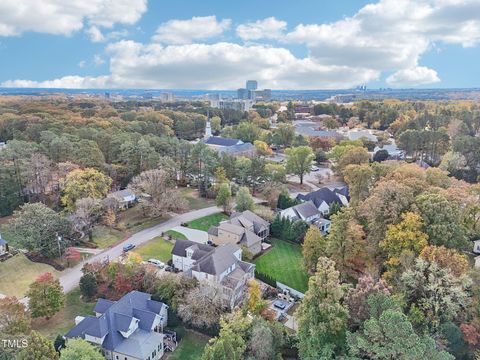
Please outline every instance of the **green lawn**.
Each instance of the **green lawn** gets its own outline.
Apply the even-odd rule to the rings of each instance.
[[[32,324],[32,328],[38,331],[43,335],[53,340],[59,334],[63,335],[75,325],[75,321],[74,320],[76,316],[94,315],[93,310],[96,302],[85,302],[81,300],[79,288],[76,288],[67,294],[66,293],[65,307],[51,318],[49,320],[43,319],[35,319]]]
[[[191,210],[195,210],[213,206],[215,206],[215,199],[208,199],[201,197],[200,196],[198,190],[193,188],[183,188],[179,189],[181,193],[188,202],[189,204],[189,209]]]
[[[117,219],[118,224],[124,226],[126,230],[128,230],[131,232],[137,232],[144,229],[158,224],[168,219],[168,217],[162,217],[150,218],[144,215],[142,210],[140,206],[137,205],[133,207],[119,213]]]
[[[196,229],[206,231],[212,226],[216,226],[222,221],[228,219],[228,218],[229,217],[222,213],[217,213],[210,215],[188,222],[188,226],[193,229]]]
[[[204,348],[210,338],[207,336],[193,331],[187,330],[183,327],[178,327],[174,329],[182,338],[177,349],[173,353],[169,353],[167,360],[200,360]]]
[[[173,243],[166,240],[161,237],[157,237],[140,246],[133,250],[140,255],[141,255],[144,260],[149,260],[147,259],[154,258],[160,260],[164,262],[168,262],[171,258],[171,251],[173,248]]]
[[[259,257],[254,261],[257,271],[271,276],[276,280],[299,291],[304,293],[307,289],[308,285],[308,276],[302,267],[302,255],[301,246],[296,244],[291,243],[276,239],[272,239],[273,248],[263,255]]]
[[[122,239],[124,235],[121,231],[104,226],[96,226],[93,231],[93,239],[97,246],[102,249],[107,248],[111,246]]]
[[[56,278],[60,272],[59,272],[49,265],[30,261],[21,252],[13,257],[3,262],[0,262],[0,293],[5,295],[14,296],[20,298],[24,296],[30,284],[41,274],[45,272],[51,272]]]
[[[165,232],[165,234],[171,236],[173,239],[188,240],[186,236],[183,234],[174,230],[169,230]]]

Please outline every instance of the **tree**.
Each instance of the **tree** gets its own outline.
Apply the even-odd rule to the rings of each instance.
[[[81,254],[79,250],[73,247],[70,247],[65,250],[64,258],[65,257],[69,263],[71,261],[73,262],[77,262],[81,260]]]
[[[470,300],[468,289],[471,283],[471,279],[466,276],[456,277],[447,269],[439,267],[434,261],[430,263],[422,259],[417,259],[413,267],[405,271],[401,278],[404,296],[409,310],[418,309],[423,315],[424,320],[421,322],[434,331],[438,330],[441,323],[450,321],[469,306]]]
[[[420,215],[412,212],[406,212],[401,215],[401,223],[388,225],[384,240],[379,243],[380,248],[384,251],[387,257],[387,261],[386,264],[388,269],[386,273],[384,274],[386,279],[390,279],[397,270],[400,263],[400,259],[403,254],[409,252],[417,256],[423,248],[428,245],[428,236],[422,231],[424,230],[423,221]]]
[[[320,257],[326,255],[326,249],[327,245],[326,240],[322,235],[319,230],[317,226],[311,225],[305,235],[304,240],[302,245],[303,263],[305,270],[311,274],[313,274],[317,271],[316,266]]]
[[[216,199],[216,205],[223,208],[223,211],[226,212],[230,209],[231,209],[231,204],[232,200],[230,186],[228,183],[223,183],[219,186]]]
[[[308,289],[297,311],[296,315],[298,322],[298,348],[301,359],[330,359],[334,354],[337,355],[341,354],[345,345],[346,327],[348,312],[345,307],[341,304],[344,294],[344,290],[339,281],[339,272],[335,270],[335,263],[327,258],[321,257],[318,261],[317,270],[316,274],[309,279],[309,284]]]
[[[236,209],[238,212],[242,212],[248,210],[253,210],[254,205],[254,201],[252,196],[250,193],[249,189],[246,187],[240,187],[237,193],[236,198]]]
[[[102,199],[106,196],[112,183],[112,179],[95,169],[89,168],[84,169],[78,169],[71,171],[61,183],[62,192],[63,194],[62,199],[62,203],[69,211],[73,211],[75,208],[76,201],[83,198]]]
[[[81,339],[70,339],[67,344],[66,348],[64,348],[61,352],[60,360],[104,360],[104,358],[97,347],[94,346],[90,343],[85,340]]]
[[[367,265],[367,253],[366,249],[367,245],[363,228],[357,221],[354,216],[354,211],[350,208],[343,208],[341,211],[331,217],[332,222],[329,233],[327,237],[327,252],[332,260],[336,262],[336,267],[340,273],[342,279],[353,278],[358,278],[363,272]]]
[[[42,203],[24,204],[19,211],[15,212],[13,219],[7,226],[10,237],[11,244],[19,248],[22,248],[32,252],[37,252],[44,256],[51,258],[61,256],[62,251],[69,245],[68,237],[71,232],[71,223],[64,217]]]
[[[366,164],[362,164],[360,165],[348,165],[344,170],[344,179],[347,184],[349,189],[350,199],[350,205],[355,206],[363,201],[369,196],[370,190],[374,183],[374,171],[370,165]]]
[[[41,317],[45,317],[48,319],[60,310],[64,306],[65,298],[62,287],[59,281],[55,279],[51,273],[46,272],[40,275],[30,286],[26,295],[29,297],[29,308],[33,318]]]
[[[384,149],[380,149],[374,154],[373,159],[374,162],[380,162],[384,161],[388,159],[389,155],[388,151]]]
[[[105,210],[100,200],[92,198],[83,198],[76,201],[75,207],[75,211],[72,216],[72,221],[74,225],[75,230],[81,234],[80,238],[83,238],[86,233],[89,237],[89,241],[93,241],[93,228],[100,220]]]
[[[210,119],[212,132],[217,133],[219,133],[221,129],[221,119],[219,116],[215,116]]]
[[[199,328],[209,328],[214,326],[218,323],[223,312],[222,298],[217,289],[207,286],[195,288],[188,293],[182,303],[178,307],[178,314],[182,319],[185,322]]]
[[[91,300],[97,293],[97,285],[96,278],[93,274],[89,273],[85,273],[80,279],[80,283],[79,284],[81,293],[83,297],[87,300]]]
[[[0,299],[0,333],[11,335],[16,335],[25,334],[29,332],[31,324],[31,319],[29,314],[24,304],[20,303],[16,297],[5,297],[2,299]]]
[[[362,147],[354,147],[345,151],[341,156],[335,166],[335,170],[337,171],[340,176],[344,177],[344,170],[350,165],[359,165],[368,163],[370,159],[370,155],[368,152],[368,150]]]
[[[152,217],[162,216],[171,211],[180,211],[187,208],[187,203],[179,191],[173,189],[172,180],[168,172],[162,169],[154,169],[145,171],[133,178],[129,185],[129,186],[135,193],[144,194],[140,201],[140,203],[144,210],[146,212]]]
[[[294,148],[289,148],[285,150],[286,160],[286,166],[287,172],[292,173],[300,177],[300,184],[303,184],[303,178],[305,174],[310,171],[311,164],[315,157],[312,150],[309,146],[302,146]]]
[[[437,193],[426,193],[419,195],[416,199],[416,203],[424,220],[425,226],[425,230],[429,238],[430,244],[439,246],[443,245],[448,248],[462,250],[467,246],[466,231],[460,219],[459,206],[442,195]]]
[[[448,269],[455,277],[460,277],[467,274],[469,270],[469,264],[467,256],[459,253],[459,252],[453,249],[449,249],[443,246],[438,247],[436,246],[427,246],[422,249],[420,254],[420,258],[430,263],[434,262],[442,268]]]
[[[261,288],[259,283],[253,279],[249,281],[248,295],[248,300],[247,307],[249,311],[253,314],[258,314],[268,305],[262,298]]]
[[[373,317],[366,321],[362,330],[352,334],[349,333],[347,337],[350,358],[357,359],[421,359],[444,360],[452,360],[455,358],[444,351],[437,350],[435,342],[433,339],[427,336],[420,337],[415,332],[412,325],[404,314],[397,310],[389,309],[382,313],[378,319]]]
[[[55,350],[52,342],[48,339],[44,337],[39,333],[33,330],[27,338],[28,347],[19,352],[16,359],[19,360],[58,360],[59,358],[58,354]]]
[[[263,156],[271,156],[273,153],[272,149],[270,148],[266,142],[259,140],[255,140],[254,143],[254,145],[258,155]]]
[[[255,317],[252,322],[249,339],[247,346],[247,359],[254,359],[263,360],[278,359],[281,357],[280,352],[282,346],[284,342],[284,332],[283,325],[275,322],[268,322],[259,317]]]
[[[290,124],[279,124],[277,128],[275,129],[274,138],[274,142],[275,144],[287,147],[291,145],[295,136],[295,128]]]
[[[364,321],[368,319],[370,315],[370,311],[368,301],[371,295],[376,294],[383,294],[389,297],[390,293],[390,289],[384,280],[381,279],[376,281],[369,275],[365,275],[360,277],[356,286],[348,291],[345,300],[345,304],[349,311],[349,323],[351,328],[357,329],[362,325]]]

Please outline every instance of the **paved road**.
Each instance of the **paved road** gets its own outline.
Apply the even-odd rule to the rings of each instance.
[[[123,245],[126,243],[131,243],[137,246],[142,244],[160,235],[164,232],[172,228],[180,225],[181,223],[186,222],[221,211],[218,207],[214,206],[198,210],[191,211],[187,213],[176,215],[172,218],[162,223],[143,230],[133,235],[122,242],[82,262],[73,268],[64,271],[59,278],[60,282],[64,289],[65,294],[77,286],[82,275],[81,269],[85,263],[91,263],[104,260],[108,257],[109,260],[113,260],[121,255],[123,251]]]

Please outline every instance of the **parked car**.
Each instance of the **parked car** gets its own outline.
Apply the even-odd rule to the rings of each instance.
[[[127,252],[135,248],[135,245],[130,243],[127,244],[123,246],[123,251],[126,252]]]
[[[281,300],[276,300],[273,304],[275,308],[277,308],[281,310],[284,310],[286,308],[287,304],[285,301]]]
[[[320,168],[314,165],[311,166],[311,171],[315,172],[320,170]]]
[[[149,259],[148,262],[149,263],[156,266],[161,269],[165,267],[165,263],[162,262],[162,261],[155,259]]]

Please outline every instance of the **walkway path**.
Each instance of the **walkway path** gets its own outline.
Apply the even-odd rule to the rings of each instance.
[[[172,230],[178,232],[184,235],[188,240],[203,244],[206,244],[208,241],[208,233],[204,231],[190,228],[182,226],[177,226],[171,229]]]

